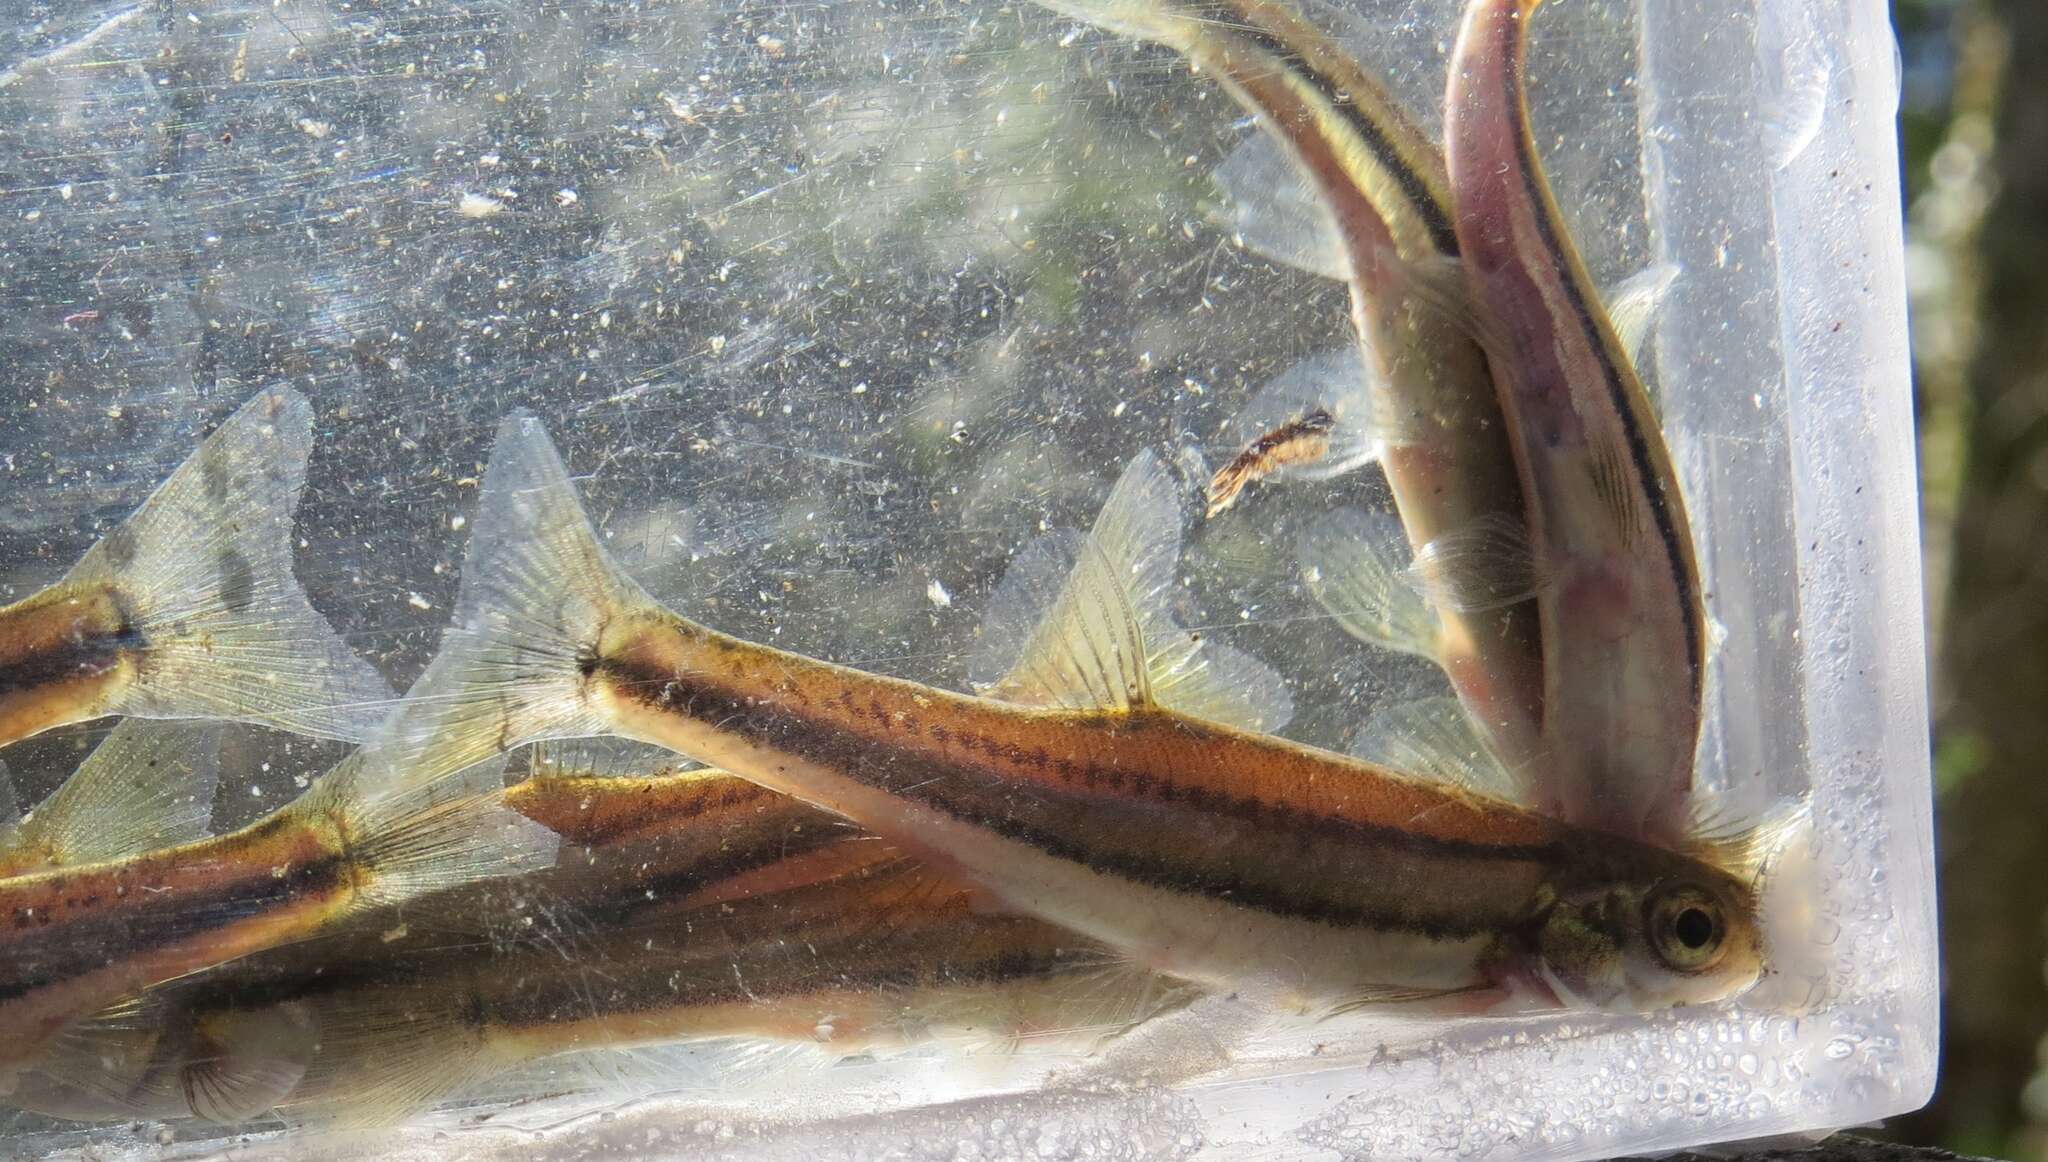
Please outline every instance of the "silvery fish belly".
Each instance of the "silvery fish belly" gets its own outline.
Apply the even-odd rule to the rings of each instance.
[[[0,458],[0,1151],[32,1156],[819,1156],[1588,1158],[1648,1155],[1883,1118],[1917,1102],[1931,1076],[1934,998],[1910,449],[1896,316],[1888,52],[1859,7],[1696,0],[1092,0],[369,6],[302,0],[279,6],[56,6],[0,31]]]

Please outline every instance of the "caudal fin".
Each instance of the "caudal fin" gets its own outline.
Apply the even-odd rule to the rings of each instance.
[[[417,687],[429,701],[396,723],[405,752],[435,769],[454,769],[527,742],[605,733],[606,723],[585,697],[585,671],[607,620],[653,603],[615,564],[599,540],[540,421],[518,413],[502,422],[483,485],[453,624],[441,651]]]
[[[310,604],[291,571],[292,528],[311,445],[311,407],[297,392],[281,387],[262,392],[236,412],[126,520],[92,548],[66,576],[67,584],[112,586],[146,647],[135,682],[107,708],[108,713],[157,718],[215,718],[246,721],[306,735],[358,741],[383,717],[390,689],[369,665],[352,653]]]
[[[120,723],[64,783],[11,828],[0,829],[0,876],[18,875],[56,867],[111,860],[198,839],[207,833],[218,774],[217,754],[221,727],[216,723],[130,720]]]

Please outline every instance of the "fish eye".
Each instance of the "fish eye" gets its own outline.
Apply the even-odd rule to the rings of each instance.
[[[1711,895],[1693,886],[1681,885],[1662,890],[1650,898],[1647,918],[1653,949],[1660,960],[1673,970],[1695,972],[1710,968],[1719,961],[1727,932],[1722,907]]]

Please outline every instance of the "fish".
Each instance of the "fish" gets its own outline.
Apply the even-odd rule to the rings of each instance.
[[[1708,633],[1699,570],[1682,494],[1651,400],[1566,228],[1538,155],[1524,85],[1528,25],[1538,0],[1474,0],[1466,5],[1450,63],[1446,103],[1445,146],[1454,217],[1476,332],[1486,344],[1525,497],[1534,568],[1544,578],[1536,600],[1545,652],[1542,736],[1547,749],[1575,771],[1558,785],[1560,814],[1579,822],[1657,843],[1681,843],[1697,807],[1693,777],[1702,711]]]
[[[139,508],[100,540],[56,583],[0,610],[0,746],[61,726],[112,715],[158,718],[213,718],[247,722],[315,737],[360,742],[382,720],[391,691],[374,669],[353,653],[310,604],[291,571],[292,527],[310,453],[312,411],[302,395],[279,386],[259,393],[233,414]]]
[[[1730,856],[1734,842],[1688,853],[1576,827],[1509,801],[1275,737],[1271,670],[1171,621],[1181,526],[1180,502],[1156,456],[1134,458],[1086,535],[1061,540],[1075,564],[1041,616],[999,639],[1024,643],[1005,676],[972,696],[852,669],[730,637],[659,606],[609,559],[539,421],[517,414],[502,424],[485,479],[455,618],[470,669],[449,687],[447,714],[476,720],[445,737],[503,743],[609,734],[667,747],[860,824],[975,882],[1007,906],[1105,943],[1151,970],[1321,1013],[1390,1002],[1641,1011],[1720,1000],[1753,986],[1762,967],[1754,878]],[[439,766],[473,759],[460,749],[434,758]]]
[[[406,749],[419,737],[437,737],[444,728],[434,667],[456,664],[444,653],[396,707],[378,735],[314,781],[299,797],[239,830],[164,847],[122,842],[84,857],[0,879],[0,1093],[11,1087],[23,1066],[61,1041],[76,1021],[154,985],[307,936],[380,907],[389,907],[470,879],[511,875],[553,862],[558,840],[553,833],[502,805],[502,759],[438,768]],[[102,797],[96,810],[108,835],[147,833],[162,795],[144,793]],[[178,765],[160,763],[158,772],[177,782]]]
[[[0,826],[0,879],[70,865],[105,861],[197,840],[208,833],[217,781],[220,723],[129,719],[118,724],[62,785],[25,816],[0,809],[0,817],[16,816]],[[5,798],[13,797],[10,783]]]
[[[1258,118],[1261,131],[1226,162],[1217,177],[1241,215],[1234,225],[1260,252],[1348,283],[1355,342],[1341,351],[1311,356],[1279,377],[1236,420],[1250,434],[1240,451],[1215,474],[1206,493],[1210,517],[1228,509],[1251,482],[1275,472],[1322,480],[1377,460],[1386,475],[1400,519],[1415,551],[1471,528],[1524,520],[1524,503],[1485,352],[1465,327],[1462,303],[1440,304],[1463,289],[1455,274],[1460,253],[1442,153],[1387,89],[1344,48],[1287,4],[1264,0],[1041,0],[1055,11],[1174,49]],[[1437,661],[1505,764],[1537,774],[1549,757],[1540,737],[1544,705],[1544,644],[1533,605],[1511,601],[1479,612],[1441,605],[1413,626],[1418,638],[1384,644]],[[1454,564],[1489,566],[1487,559],[1465,556]],[[1274,213],[1276,191],[1292,206]],[[1321,529],[1313,536],[1330,541],[1339,530]]]
[[[506,802],[563,839],[564,859],[513,884],[456,886],[432,909],[441,916],[524,918],[536,913],[506,897],[548,901],[538,926],[481,934],[436,927],[393,938],[381,925],[231,964],[97,1015],[98,1037],[38,1068],[9,1101],[21,1108],[76,1120],[196,1117],[235,1124],[276,1112],[292,1122],[352,1127],[390,1124],[512,1069],[566,1054],[735,1039],[813,1046],[825,1058],[892,1051],[935,1040],[1003,1055],[1028,1047],[1081,1051],[1192,998],[1194,990],[1134,968],[1106,948],[1045,923],[995,909],[970,885],[818,810],[713,769],[676,770],[676,759],[593,773],[568,753],[554,753],[506,792]]]

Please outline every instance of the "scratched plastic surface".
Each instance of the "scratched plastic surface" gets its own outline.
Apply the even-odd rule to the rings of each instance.
[[[882,671],[958,686],[981,604],[1008,557],[1043,529],[1085,523],[1126,456],[1154,446],[1188,469],[1223,450],[1222,423],[1262,382],[1347,333],[1343,290],[1244,253],[1217,226],[1209,173],[1251,130],[1232,103],[1169,55],[1028,7],[957,3],[160,2],[9,5],[0,47],[0,574],[13,595],[51,580],[242,398],[278,379],[305,390],[320,416],[298,568],[316,603],[396,681],[417,674],[447,613],[490,426],[512,406],[534,407],[560,439],[612,544],[658,595],[722,629]],[[1880,0],[1575,0],[1542,10],[1529,67],[1542,149],[1580,244],[1602,282],[1668,258],[1686,271],[1653,336],[1653,374],[1691,508],[1718,629],[1703,771],[1762,800],[1811,788],[1819,825],[1821,956],[1800,1009],[1435,1024],[1382,1017],[1279,1026],[1217,997],[1087,1056],[953,1060],[935,1052],[765,1073],[712,1052],[617,1070],[613,1088],[567,1096],[548,1066],[379,1140],[386,1157],[486,1157],[622,1149],[672,1157],[1592,1157],[1857,1124],[1919,1104],[1933,1078],[1935,981],[1917,558],[1891,117],[1897,88]],[[1326,745],[1424,675],[1332,631],[1293,572],[1294,531],[1323,510],[1380,497],[1367,473],[1327,486],[1276,488],[1191,535],[1188,599],[1208,630],[1282,668],[1301,710],[1289,734]],[[0,1151],[292,1156],[318,1143],[278,1127],[76,1126],[8,1115]],[[1346,40],[1421,111],[1439,103],[1454,0],[1351,0]],[[240,779],[224,775],[217,820],[242,820],[294,793],[276,739],[251,739]],[[9,750],[30,797],[75,762],[86,731]]]

